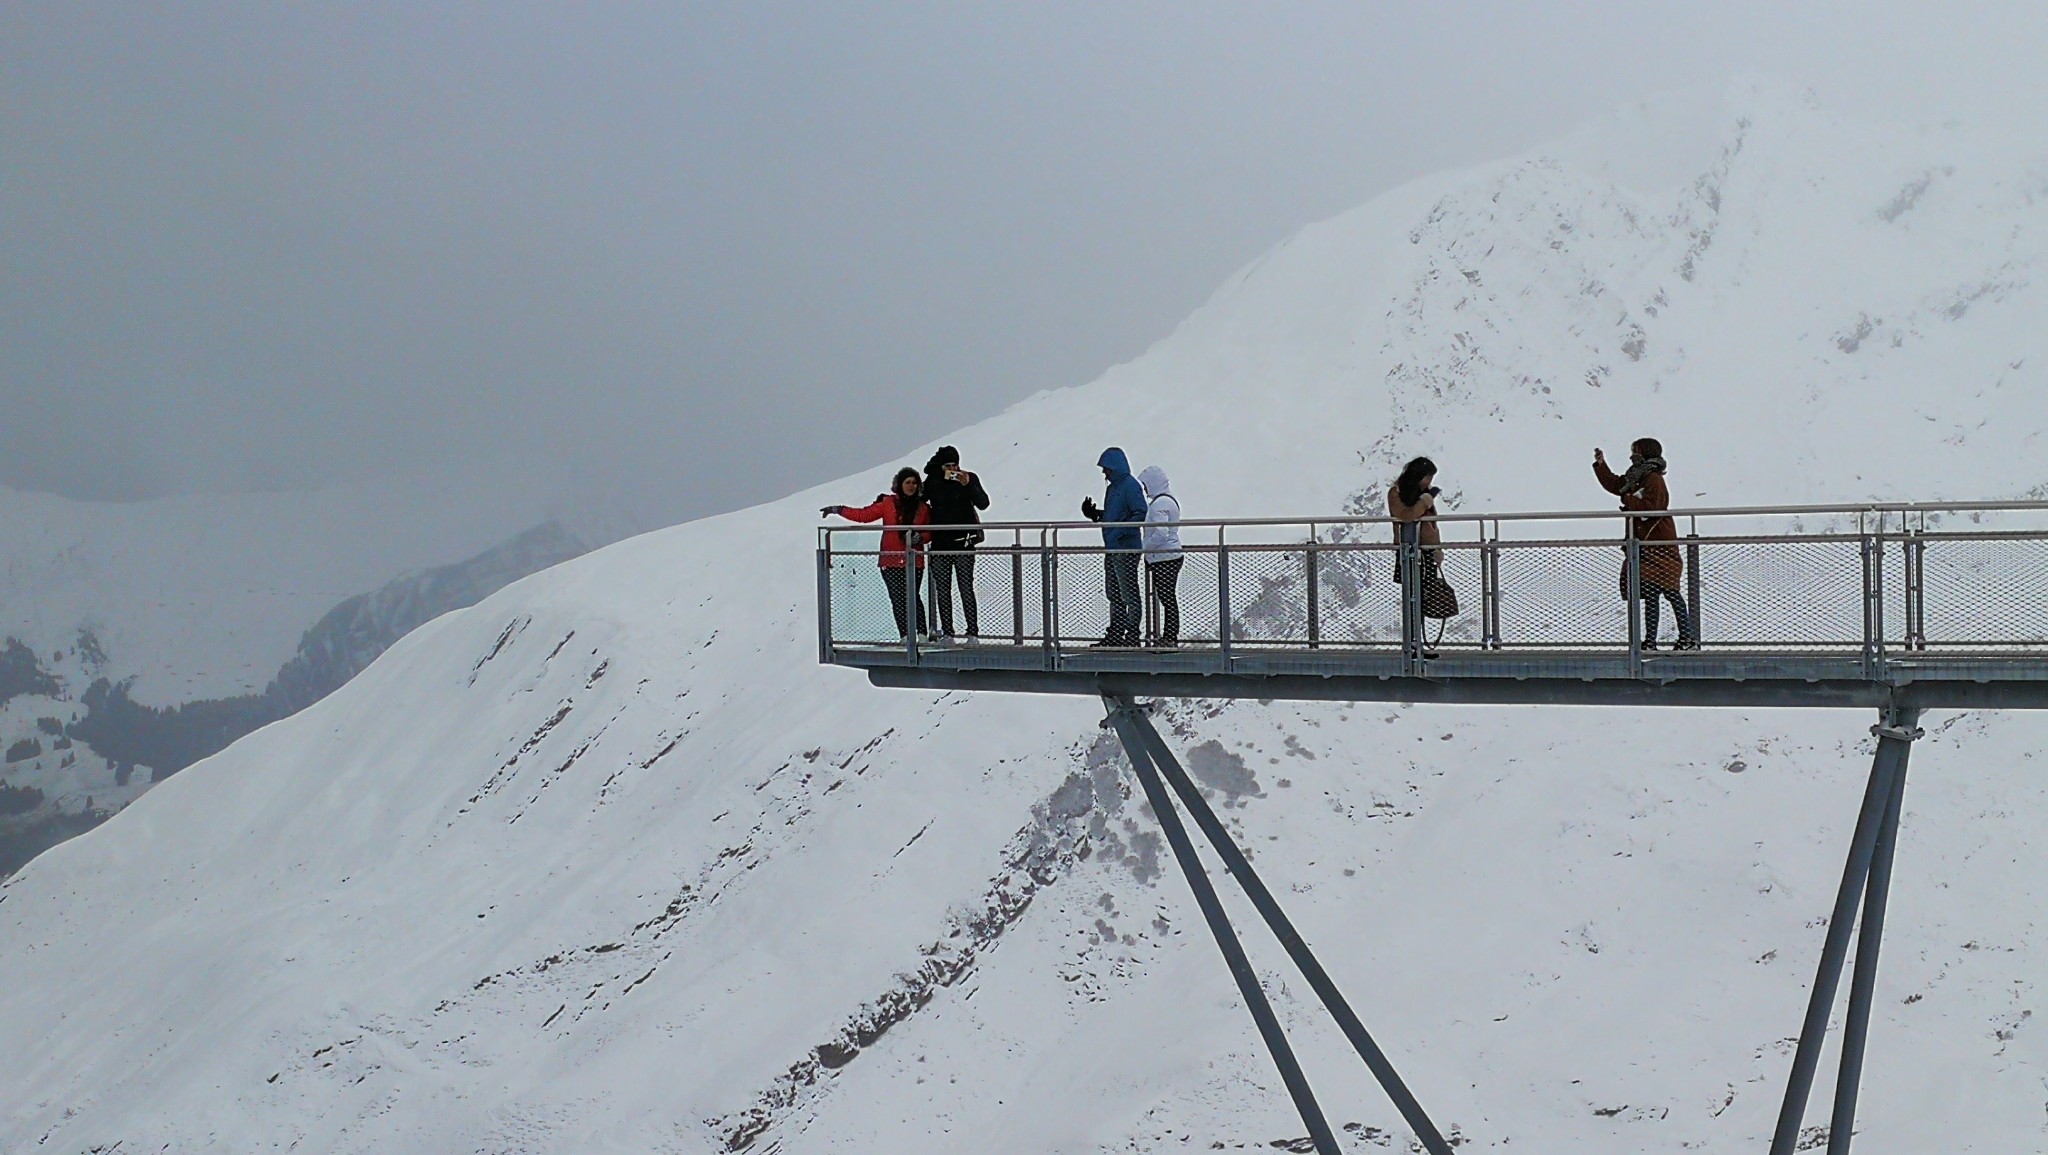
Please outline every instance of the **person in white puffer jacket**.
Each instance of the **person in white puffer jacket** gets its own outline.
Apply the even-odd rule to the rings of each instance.
[[[1160,611],[1156,629],[1150,631],[1150,644],[1163,647],[1177,646],[1179,629],[1177,583],[1183,563],[1183,552],[1179,536],[1180,506],[1164,469],[1152,464],[1142,471],[1139,479],[1147,496],[1147,512],[1142,533],[1144,559],[1147,569],[1150,600]],[[1153,624],[1153,614],[1147,613],[1148,625]]]

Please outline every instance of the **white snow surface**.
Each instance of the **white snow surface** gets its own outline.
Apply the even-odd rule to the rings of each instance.
[[[772,1153],[1257,1150],[1304,1133],[1090,700],[884,691],[816,662],[811,529],[819,503],[863,500],[884,487],[892,464],[781,502],[636,538],[546,572],[415,632],[339,693],[171,779],[101,828],[45,854],[0,891],[0,1150],[717,1152],[742,1130]],[[1328,513],[1377,495],[1400,458],[1431,452],[1458,508],[1606,507],[1586,465],[1592,447],[1661,435],[1681,503],[1767,503],[1872,497],[2004,497],[2043,492],[2048,151],[1951,130],[1858,125],[1757,85],[1736,86],[1692,181],[1626,188],[1598,153],[1644,136],[1638,111],[1554,149],[1416,183],[1307,230],[1252,264],[1145,357],[946,438],[986,480],[997,517],[1070,516],[1106,443],[1167,467],[1191,517]],[[1472,1151],[1758,1151],[1766,1144],[1871,751],[1863,714],[1177,702],[1162,723],[1427,1108]],[[1861,1113],[1858,1152],[2048,1151],[2048,1034],[2044,1034],[2044,721],[2024,715],[1931,715],[1912,770]],[[1401,1121],[1226,882],[1253,956],[1349,1151],[1404,1150]]]

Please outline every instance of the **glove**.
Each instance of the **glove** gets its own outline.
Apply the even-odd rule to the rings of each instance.
[[[1082,500],[1081,511],[1084,517],[1091,521],[1101,521],[1102,513],[1095,504],[1091,496]]]
[[[845,507],[842,505],[828,505],[821,508],[821,515],[828,516],[833,516],[841,514]]]

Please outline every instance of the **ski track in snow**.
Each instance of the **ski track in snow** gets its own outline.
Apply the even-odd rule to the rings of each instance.
[[[815,663],[811,513],[883,487],[893,465],[776,504],[618,543],[423,627],[329,700],[171,779],[103,828],[47,854],[0,888],[0,1149],[53,1151],[853,1152],[1303,1150],[1300,1124],[1093,701],[884,691]],[[1863,127],[1760,87],[1736,88],[1718,142],[1670,189],[1629,188],[1602,174],[1629,141],[1628,116],[1534,155],[1419,182],[1301,233],[1250,267],[1143,358],[950,436],[990,482],[998,517],[1067,516],[1107,442],[1169,467],[1193,517],[1380,510],[1386,477],[1412,452],[1436,455],[1454,508],[1603,507],[1584,462],[1644,431],[1665,438],[1680,504],[2041,495],[2048,151],[1946,131]],[[1161,727],[1426,1106],[1464,1150],[1754,1151],[1767,1139],[1871,750],[1863,715],[1178,701]],[[2024,715],[1930,715],[1912,767],[1857,1150],[2048,1150],[2048,1040],[2040,1026],[2044,723]],[[1408,1149],[1405,1128],[1229,884],[1252,959],[1350,1152]],[[1283,579],[1246,616],[1292,613]]]

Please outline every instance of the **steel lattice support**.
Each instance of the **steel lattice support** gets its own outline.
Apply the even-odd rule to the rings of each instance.
[[[1856,1105],[1911,743],[1923,734],[1915,725],[1917,710],[1892,711],[1872,732],[1879,738],[1871,773],[1835,903],[1769,1155],[1792,1155],[1796,1148],[1851,935],[1861,911],[1861,928],[1844,1028],[1841,1062],[1828,1141],[1828,1155],[1847,1155],[1853,1135]]]
[[[1111,720],[1178,857],[1185,842],[1188,854],[1180,860],[1200,901],[1204,891],[1214,898],[1205,871],[1163,789],[1156,789],[1163,775],[1257,910],[1430,1155],[1452,1155],[1449,1146],[1246,858],[1142,711],[1129,698],[1105,696]],[[1236,974],[1243,950],[1219,903],[1210,924]],[[1260,1010],[1271,1016],[1255,976],[1247,969],[1239,975],[1240,986],[1263,1032],[1266,1025]],[[1300,1072],[1283,1036],[1268,1035],[1269,1047],[1279,1040],[1273,1055],[1293,1092]],[[1314,1137],[1322,1117],[1303,1079],[1295,1099]]]

